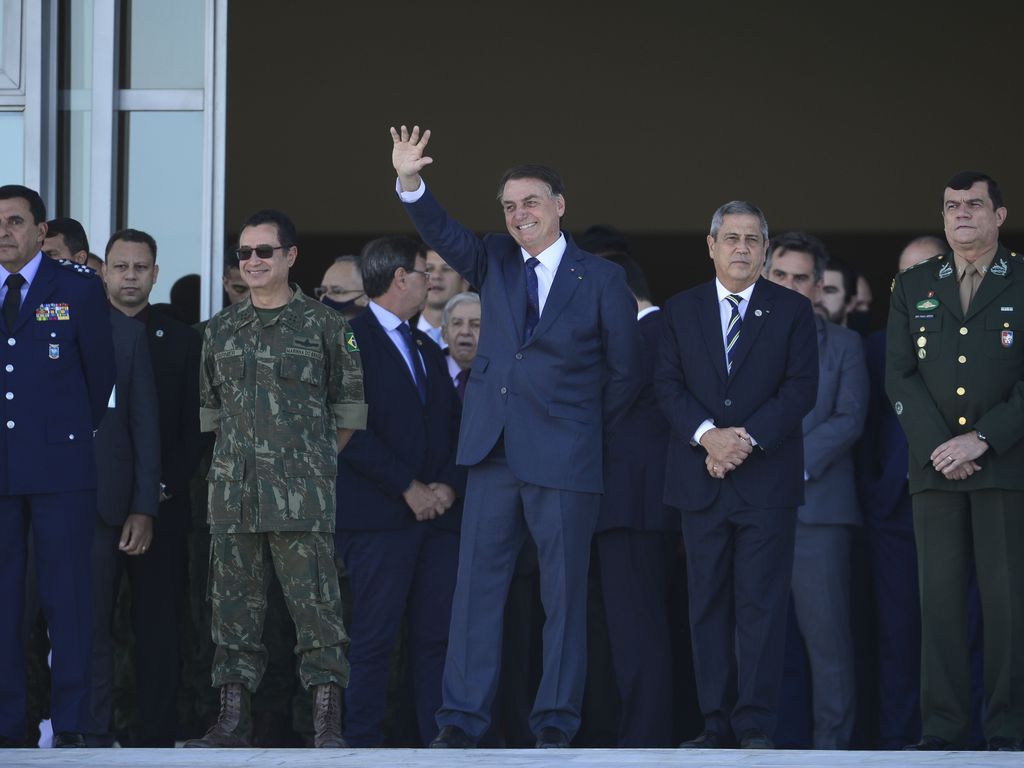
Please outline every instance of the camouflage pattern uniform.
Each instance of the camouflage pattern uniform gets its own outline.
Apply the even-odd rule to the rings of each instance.
[[[367,411],[363,397],[362,372],[352,332],[341,315],[305,295],[293,284],[294,295],[285,308],[264,327],[249,299],[222,311],[210,320],[204,335],[200,391],[201,429],[217,433],[209,476],[210,582],[213,639],[216,644],[212,678],[214,687],[239,682],[255,692],[266,667],[267,651],[261,641],[267,603],[268,554],[273,563],[296,628],[300,680],[305,688],[330,682],[347,685],[348,669],[341,644],[347,641],[342,618],[333,542],[337,456],[335,429],[364,429]]]

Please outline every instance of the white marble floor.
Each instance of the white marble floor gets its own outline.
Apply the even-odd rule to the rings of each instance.
[[[581,749],[559,750],[474,750],[458,751],[381,749],[377,750],[137,750],[133,749],[77,750],[0,750],[0,766],[35,768],[90,768],[132,766],[143,768],[162,766],[177,768],[266,768],[282,766],[308,768],[436,768],[440,766],[462,768],[608,768],[623,766],[638,768],[998,768],[1005,766],[1024,767],[1021,753],[947,752],[924,753],[852,751],[848,752],[708,750],[613,750]]]

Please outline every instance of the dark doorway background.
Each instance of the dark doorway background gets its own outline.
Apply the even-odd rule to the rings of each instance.
[[[889,284],[901,246],[917,234],[941,233],[938,206],[944,181],[957,169],[982,168],[1001,181],[1010,214],[1002,240],[1011,248],[1024,247],[1015,201],[1024,199],[1024,166],[1020,153],[1023,67],[1017,36],[1024,13],[1019,3],[996,1],[972,8],[950,2],[766,3],[563,2],[523,7],[474,2],[361,4],[309,0],[285,5],[269,0],[233,0],[229,12],[226,222],[230,232],[257,207],[280,207],[293,215],[302,238],[296,277],[305,288],[315,286],[333,255],[355,252],[371,237],[412,230],[394,197],[388,125],[417,121],[434,129],[427,182],[456,217],[479,232],[500,229],[503,223],[494,199],[496,181],[507,166],[530,159],[558,167],[569,189],[565,227],[575,234],[598,222],[626,232],[660,299],[712,275],[703,240],[713,210],[728,199],[750,199],[765,209],[773,233],[799,228],[820,235],[833,253],[860,268],[873,284],[876,324],[883,322]]]

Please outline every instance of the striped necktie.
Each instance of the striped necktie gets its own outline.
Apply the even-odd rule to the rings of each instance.
[[[733,351],[740,335],[742,320],[739,310],[740,302],[743,300],[741,296],[736,294],[730,294],[725,297],[732,306],[731,313],[726,330],[726,348],[727,370],[730,374],[733,361]]]

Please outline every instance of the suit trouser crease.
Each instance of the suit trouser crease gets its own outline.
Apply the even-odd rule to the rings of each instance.
[[[403,618],[407,618],[409,663],[417,721],[424,745],[436,735],[435,715],[441,703],[441,683],[448,641],[449,619],[457,569],[459,534],[422,523],[401,529],[377,531],[347,531],[339,534],[339,550],[350,576],[353,591],[349,657],[351,673],[345,696],[345,738],[354,748],[383,746],[388,683],[392,656]]]
[[[850,580],[851,527],[843,525],[812,525],[797,521],[792,589],[797,620],[810,663],[813,709],[813,742],[816,749],[848,749],[852,738],[856,706],[855,689],[854,651],[851,625]]]
[[[598,512],[599,496],[540,487],[522,482],[511,473],[503,456],[492,456],[470,470],[464,511],[458,575],[452,609],[452,620],[444,676],[442,704],[437,717],[438,726],[456,725],[477,741],[487,729],[500,670],[502,624],[505,603],[515,563],[528,530],[536,543],[540,568],[541,597],[546,617],[543,632],[543,672],[529,723],[536,734],[543,727],[557,727],[571,738],[578,730],[586,666],[586,586],[591,540]]]
[[[726,735],[756,729],[770,735],[775,731],[777,701],[783,665],[789,592],[791,583],[796,509],[766,509],[752,507],[741,498],[728,475],[715,501],[706,510],[682,512],[682,527],[687,556],[692,639],[699,698],[707,729]]]

